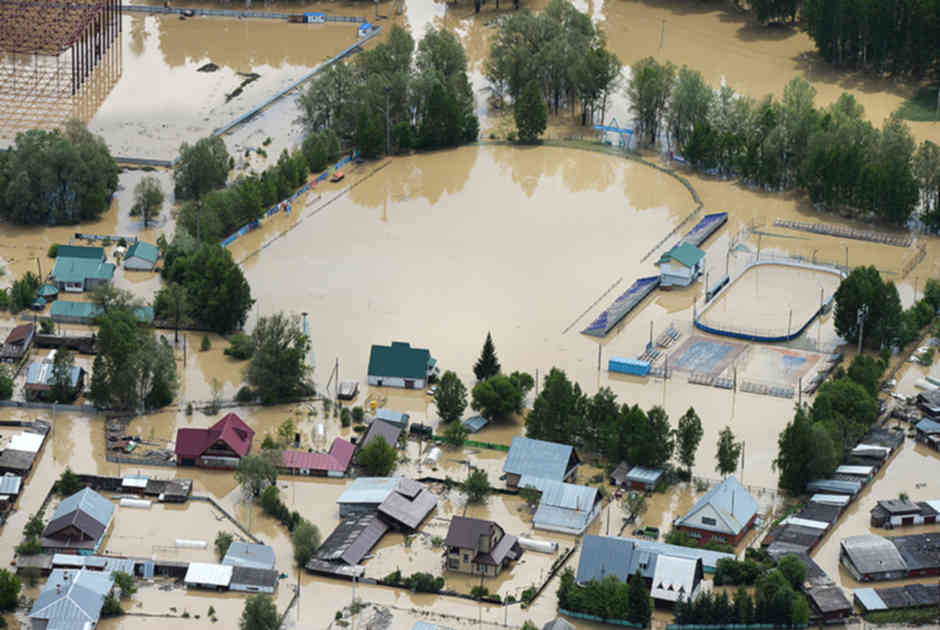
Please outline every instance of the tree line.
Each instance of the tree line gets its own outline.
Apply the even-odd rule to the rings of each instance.
[[[46,131],[36,129],[17,134],[14,145],[0,152],[0,216],[14,223],[38,225],[72,224],[96,219],[107,209],[118,186],[118,168],[103,139],[90,133],[80,121],[72,120],[67,123],[63,130]]]
[[[484,71],[498,100],[507,95],[517,102],[531,82],[535,82],[551,112],[557,114],[564,108],[574,113],[580,105],[581,125],[593,123],[595,119],[604,120],[610,96],[616,90],[622,66],[616,55],[607,49],[604,33],[595,26],[589,16],[580,12],[567,0],[553,0],[538,15],[526,10],[511,15],[500,22]]]
[[[645,627],[649,624],[652,614],[652,601],[643,578],[638,572],[625,582],[610,574],[601,580],[592,580],[583,585],[578,585],[575,580],[574,570],[567,566],[561,573],[559,586],[557,591],[558,607],[565,610],[593,615],[606,619],[628,621]]]
[[[940,31],[940,0],[905,0],[890,2],[859,2],[852,0],[803,0],[802,15],[807,31],[824,59],[837,65],[868,70],[876,73],[920,77],[935,69],[940,61],[940,48],[937,44],[937,35]]]
[[[635,114],[636,131],[642,141],[651,145],[658,143],[678,151],[694,168],[734,178],[766,190],[804,189],[817,207],[833,212],[902,226],[911,218],[922,197],[932,203],[925,217],[940,226],[936,203],[940,186],[940,151],[929,141],[917,148],[907,125],[896,116],[890,116],[879,130],[863,119],[864,108],[847,92],[827,108],[815,106],[816,91],[805,79],[795,78],[786,85],[781,101],[770,95],[758,100],[738,93],[730,86],[710,87],[699,72],[648,57],[635,62],[626,92]]]
[[[445,29],[429,28],[415,50],[414,38],[399,25],[390,28],[388,40],[358,55],[354,61],[335,64],[319,75],[300,96],[301,120],[309,134],[330,129],[344,146],[356,146],[364,158],[373,158],[388,152],[400,153],[415,149],[433,149],[457,146],[478,139],[479,122],[474,112],[473,93],[467,74],[466,53],[457,37]]]

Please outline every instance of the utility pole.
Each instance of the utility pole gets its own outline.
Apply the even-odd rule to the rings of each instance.
[[[386,101],[386,112],[385,110],[386,118],[386,155],[390,155],[390,112],[389,108],[391,87],[387,86],[385,89]],[[378,9],[378,2],[375,7]]]
[[[663,48],[664,44],[664,35],[666,19],[662,19],[661,30],[661,36],[659,48],[660,52]],[[938,103],[940,103],[940,97],[938,97]]]
[[[868,312],[868,305],[862,305],[857,312],[857,322],[859,326],[859,330],[858,353],[861,354],[863,341],[864,322]]]

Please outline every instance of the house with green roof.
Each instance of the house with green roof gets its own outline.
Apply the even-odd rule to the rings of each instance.
[[[662,255],[656,263],[661,275],[661,288],[668,288],[674,286],[687,287],[703,273],[705,253],[706,252],[684,241],[673,247]]]
[[[396,387],[410,389],[424,389],[427,385],[427,379],[438,370],[435,359],[431,357],[429,350],[418,348],[412,348],[409,343],[395,341],[389,346],[373,345],[371,349],[368,371],[368,382],[370,386],[389,387]]]
[[[91,325],[95,323],[95,319],[101,311],[100,307],[94,303],[62,300],[55,300],[50,309],[50,318],[57,323],[65,323]],[[148,306],[134,308],[134,313],[139,323],[150,324],[154,321],[154,309]]]
[[[159,249],[154,245],[141,241],[137,241],[129,247],[124,257],[124,268],[129,270],[146,271],[152,271],[155,266],[160,254]]]
[[[53,283],[59,291],[74,292],[80,292],[91,291],[112,281],[115,268],[114,264],[106,262],[106,256],[103,248],[78,246],[60,245],[57,251],[56,262],[52,273]]]

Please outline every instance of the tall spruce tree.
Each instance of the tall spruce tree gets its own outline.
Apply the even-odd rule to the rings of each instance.
[[[478,381],[483,381],[499,373],[500,371],[500,365],[495,353],[495,348],[490,333],[488,332],[480,357],[474,366],[473,371]]]

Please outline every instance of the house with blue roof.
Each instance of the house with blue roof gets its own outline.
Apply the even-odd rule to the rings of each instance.
[[[33,630],[94,630],[99,620],[104,602],[114,585],[114,580],[110,572],[92,571],[83,568],[78,570],[68,569],[54,569],[33,604],[29,617]]]
[[[709,491],[683,516],[673,523],[676,528],[687,533],[703,545],[711,540],[736,546],[757,519],[759,506],[733,474]]]
[[[565,481],[575,476],[580,461],[572,446],[524,437],[518,436],[513,439],[502,470],[506,475],[506,484],[508,488],[515,489],[526,486],[519,485],[522,476],[560,482]]]
[[[111,524],[115,508],[114,504],[102,495],[87,487],[65,499],[59,504],[41,536],[41,544],[44,552],[63,552],[93,553],[97,551]]]
[[[91,291],[112,281],[116,265],[107,262],[103,247],[87,247],[81,246],[59,245],[57,249],[56,262],[52,273],[53,283],[59,291],[74,292],[80,292]]]

